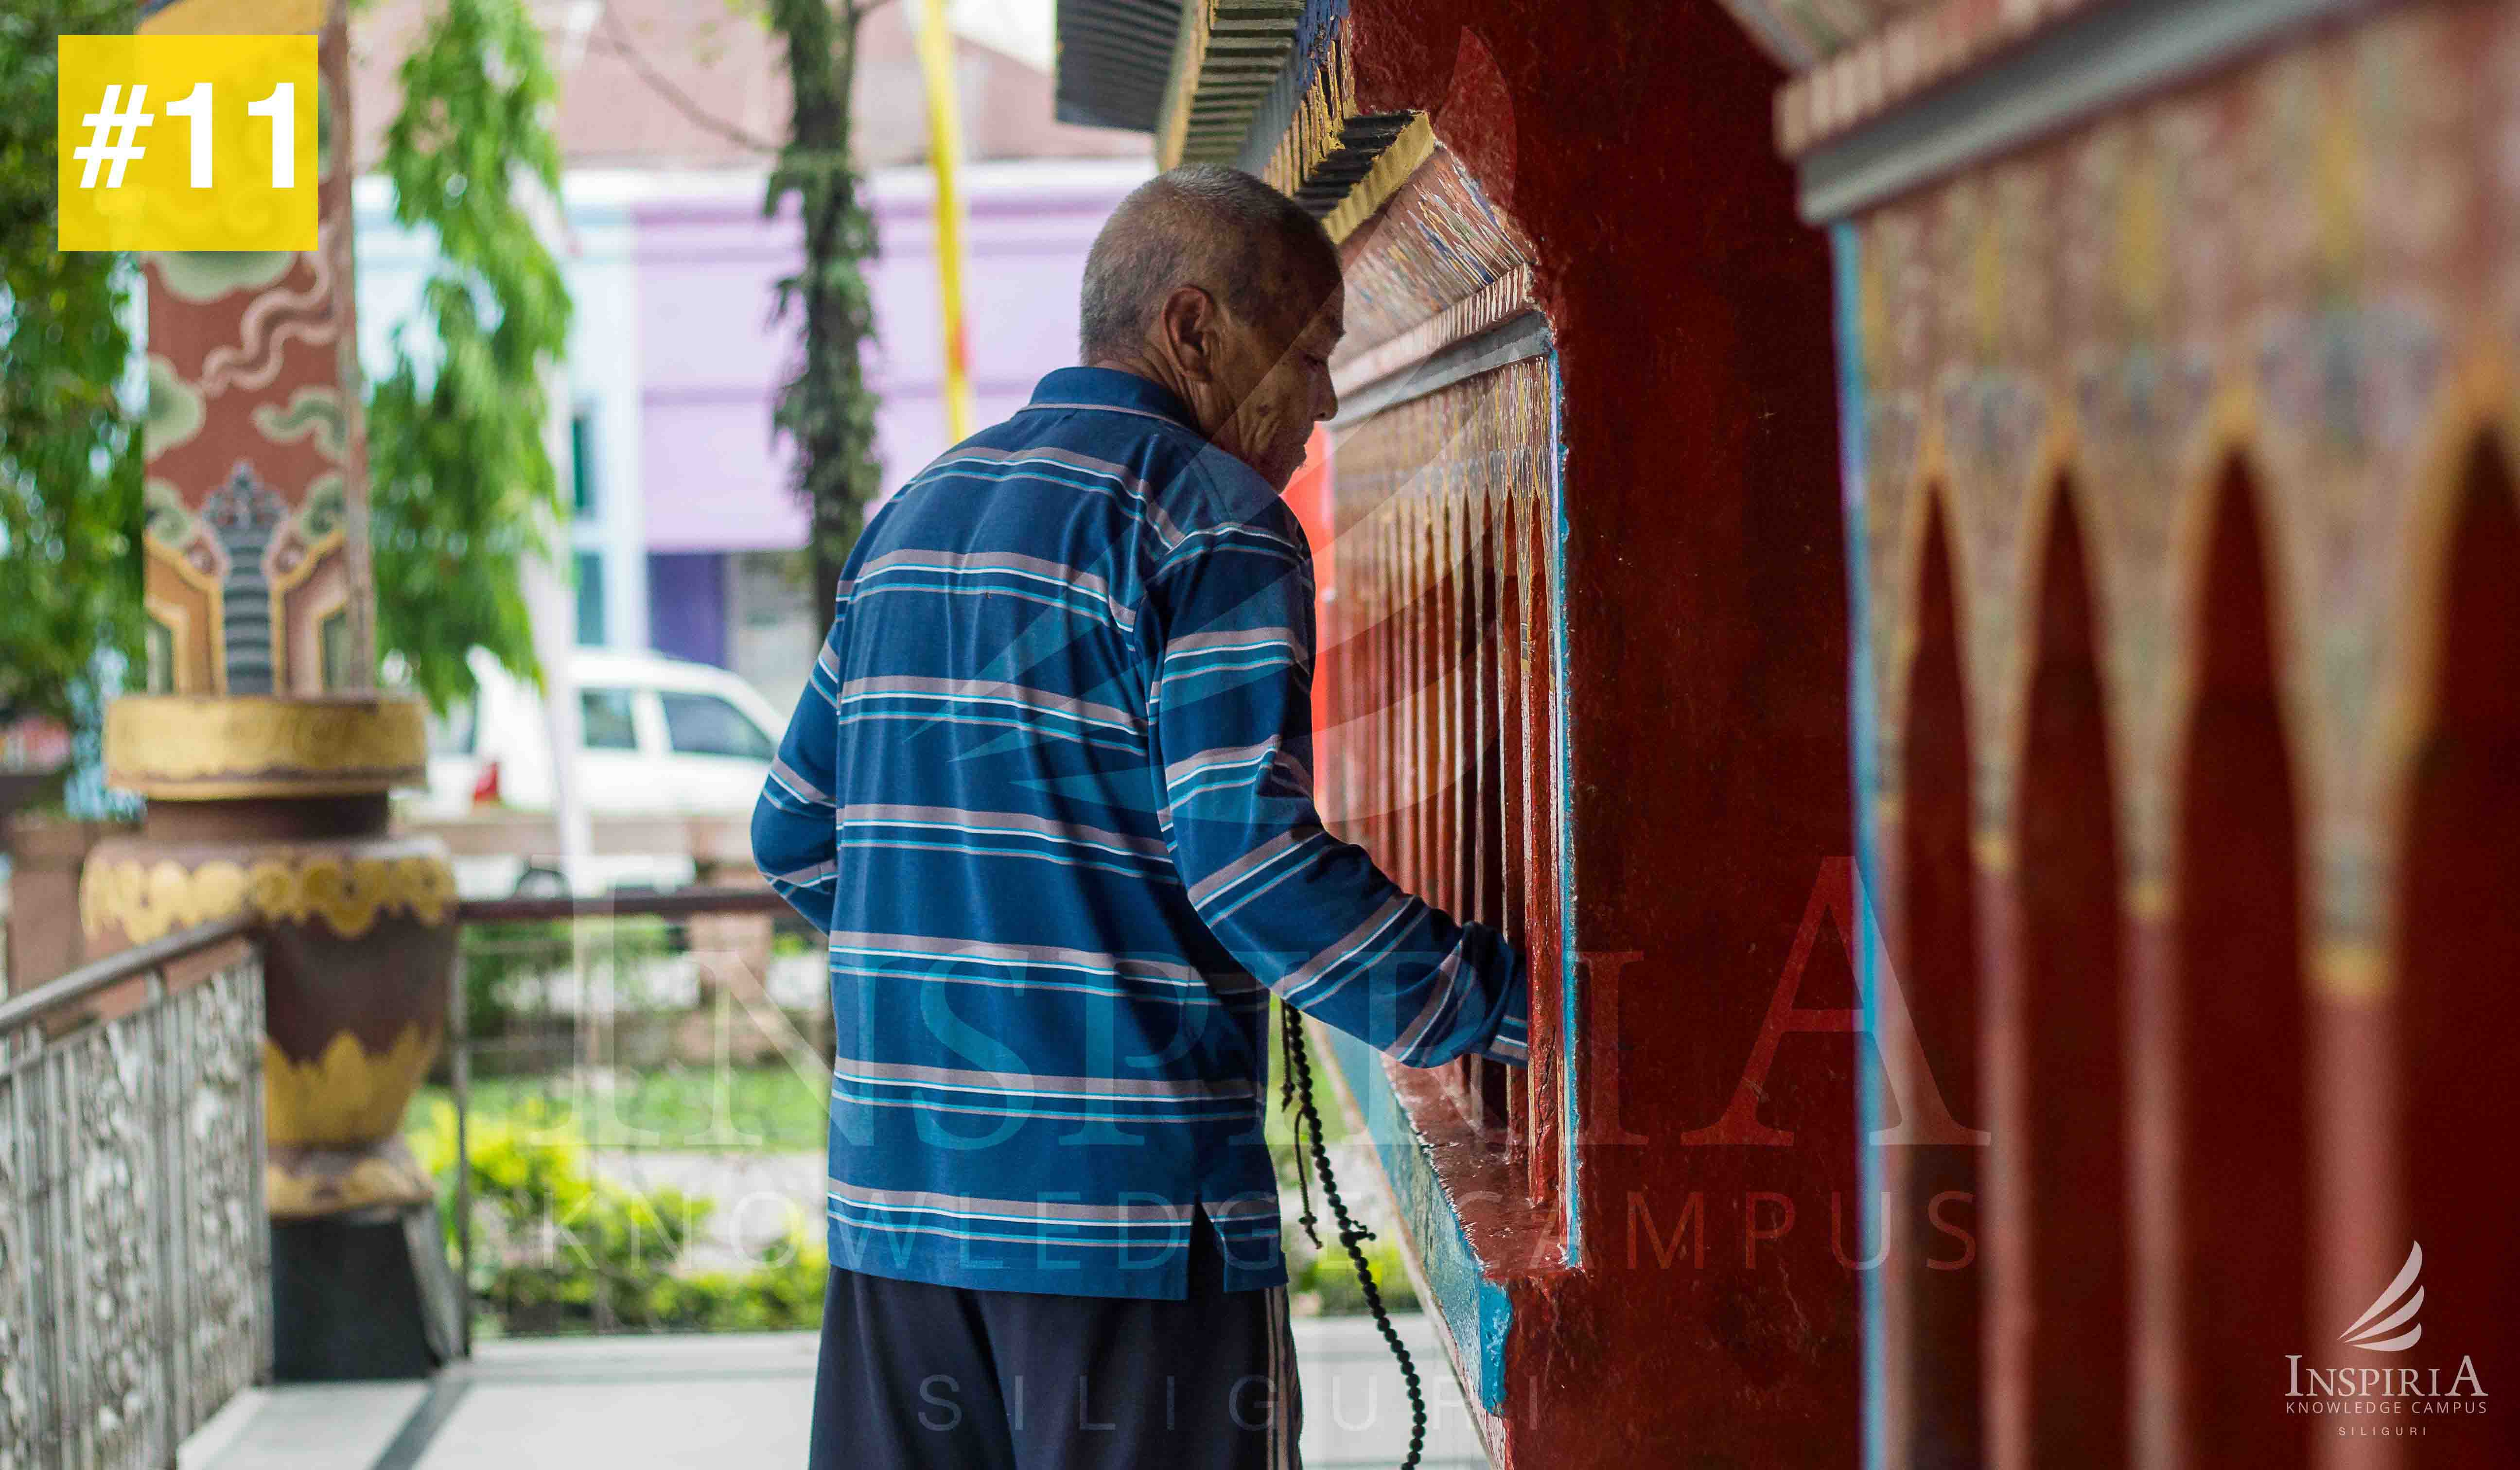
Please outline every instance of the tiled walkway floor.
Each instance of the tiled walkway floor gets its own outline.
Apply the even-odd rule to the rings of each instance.
[[[613,1470],[723,1470],[804,1466],[815,1339],[803,1334],[480,1343],[472,1363],[428,1383],[291,1387],[250,1392],[186,1445],[181,1470],[518,1470],[585,1466]],[[1398,1370],[1368,1317],[1296,1320],[1304,1403],[1303,1449],[1307,1470],[1397,1465],[1408,1442],[1407,1403]],[[1484,1470],[1486,1463],[1452,1375],[1423,1317],[1398,1318],[1429,1393],[1429,1429],[1424,1470]]]

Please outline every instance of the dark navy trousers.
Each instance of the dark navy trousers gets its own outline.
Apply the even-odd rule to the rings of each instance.
[[[1297,1470],[1301,1407],[1284,1287],[1227,1292],[1214,1231],[1202,1214],[1193,1220],[1188,1299],[1159,1301],[982,1290],[896,1280],[834,1267],[828,1288],[816,1386],[809,1470]]]

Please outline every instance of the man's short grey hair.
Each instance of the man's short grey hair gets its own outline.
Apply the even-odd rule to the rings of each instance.
[[[1193,285],[1224,293],[1229,307],[1245,318],[1262,320],[1289,291],[1310,284],[1324,289],[1339,280],[1338,252],[1319,221],[1289,198],[1250,174],[1228,167],[1202,164],[1174,168],[1143,184],[1122,200],[1097,236],[1085,263],[1081,296],[1080,360],[1087,363],[1127,355],[1143,344],[1161,300],[1179,286]]]

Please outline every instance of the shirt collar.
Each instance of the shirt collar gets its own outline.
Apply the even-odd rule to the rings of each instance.
[[[1092,367],[1069,367],[1052,371],[1039,381],[1027,408],[1082,407],[1138,413],[1170,421],[1196,431],[1198,426],[1189,407],[1163,385],[1129,372]]]

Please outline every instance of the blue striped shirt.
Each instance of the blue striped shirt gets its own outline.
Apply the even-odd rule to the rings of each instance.
[[[1194,1209],[1215,1225],[1234,1290],[1283,1283],[1276,1177],[1263,1137],[1268,995],[1421,1068],[1474,1051],[1517,1064],[1525,1058],[1524,961],[1494,928],[1455,920],[1397,887],[1360,849],[1326,832],[1311,794],[1310,679],[1315,650],[1311,551],[1295,516],[1262,478],[1205,441],[1170,391],[1126,372],[1071,367],[1048,375],[1025,409],[948,451],[878,510],[842,568],[834,621],[754,812],[754,857],[773,886],[829,936],[835,1028],[827,1208],[832,1264],[876,1274],[958,1286],[1114,1297],[1182,1298]]]

